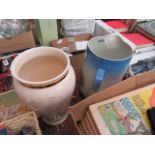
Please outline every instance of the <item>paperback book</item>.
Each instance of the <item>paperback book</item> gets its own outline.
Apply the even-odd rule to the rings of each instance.
[[[141,33],[154,41],[155,41],[155,20],[151,20],[153,21],[150,21],[138,24],[136,27],[136,30],[140,32]]]
[[[154,41],[150,39],[139,33],[122,33],[122,35],[134,44],[136,45],[136,49],[138,49],[146,47],[153,46],[154,45]]]
[[[89,107],[90,112],[97,128],[100,134],[104,134],[123,135],[136,135],[134,134],[144,135],[151,134],[151,131],[149,122],[146,111],[150,108],[154,106],[155,102],[155,84],[154,84],[147,86],[119,96],[94,104]]]

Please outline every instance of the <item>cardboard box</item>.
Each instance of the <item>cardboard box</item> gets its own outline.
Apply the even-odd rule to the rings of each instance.
[[[89,34],[86,34],[82,35],[77,35],[79,36],[65,38],[51,41],[50,45],[53,47],[59,48],[61,49],[62,47],[65,51],[65,48],[67,48],[66,51],[69,52],[73,53],[78,51],[82,51],[86,49],[87,43],[89,39],[90,41],[91,35]]]
[[[0,54],[2,54],[8,52],[20,50],[25,49],[32,48],[36,46],[35,43],[32,32],[30,31],[23,33],[14,37],[7,39],[0,39]]]
[[[88,109],[89,105],[105,100],[119,95],[136,89],[140,88],[153,83],[155,82],[155,70],[154,70],[147,72],[139,74],[138,74],[135,76],[131,77],[126,80],[123,81],[97,93],[90,96],[78,102],[74,105],[69,107],[69,111],[71,115],[68,116],[71,117],[72,117],[72,123],[77,125],[74,127],[76,127],[79,134],[83,134],[82,133],[78,127],[78,122],[85,116]],[[72,64],[76,72],[76,73],[80,74],[79,71],[80,71],[79,68],[80,65],[79,64],[77,68],[75,65],[74,67],[75,63],[73,63]],[[79,63],[82,59],[83,61],[82,54],[81,57],[76,57],[79,61]],[[80,77],[78,74],[77,79],[78,83],[80,79],[78,78]],[[74,57],[73,57],[74,60],[76,58]],[[71,63],[72,61],[72,57],[71,59]],[[79,85],[76,86],[79,87]],[[80,88],[75,88],[78,89]]]

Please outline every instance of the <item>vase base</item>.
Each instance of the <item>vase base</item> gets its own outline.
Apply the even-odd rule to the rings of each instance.
[[[58,125],[62,123],[66,120],[68,116],[68,111],[64,116],[64,118],[63,116],[60,120],[56,121],[52,121],[45,118],[43,118],[43,121],[50,125]]]

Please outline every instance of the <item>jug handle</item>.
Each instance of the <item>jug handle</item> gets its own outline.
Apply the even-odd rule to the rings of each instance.
[[[94,87],[95,90],[99,90],[100,87],[103,80],[104,80],[105,74],[105,70],[101,69],[97,69],[96,74],[95,80]]]

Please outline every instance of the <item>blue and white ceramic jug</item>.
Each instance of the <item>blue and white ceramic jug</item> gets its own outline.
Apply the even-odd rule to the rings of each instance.
[[[88,96],[100,90],[108,87],[116,83],[121,81],[127,69],[133,54],[134,49],[135,47],[130,44],[126,39],[117,34],[109,34],[111,35],[102,36],[98,36],[91,39],[88,43],[88,44],[85,55],[85,60],[82,71],[82,79],[81,90],[84,96]]]

